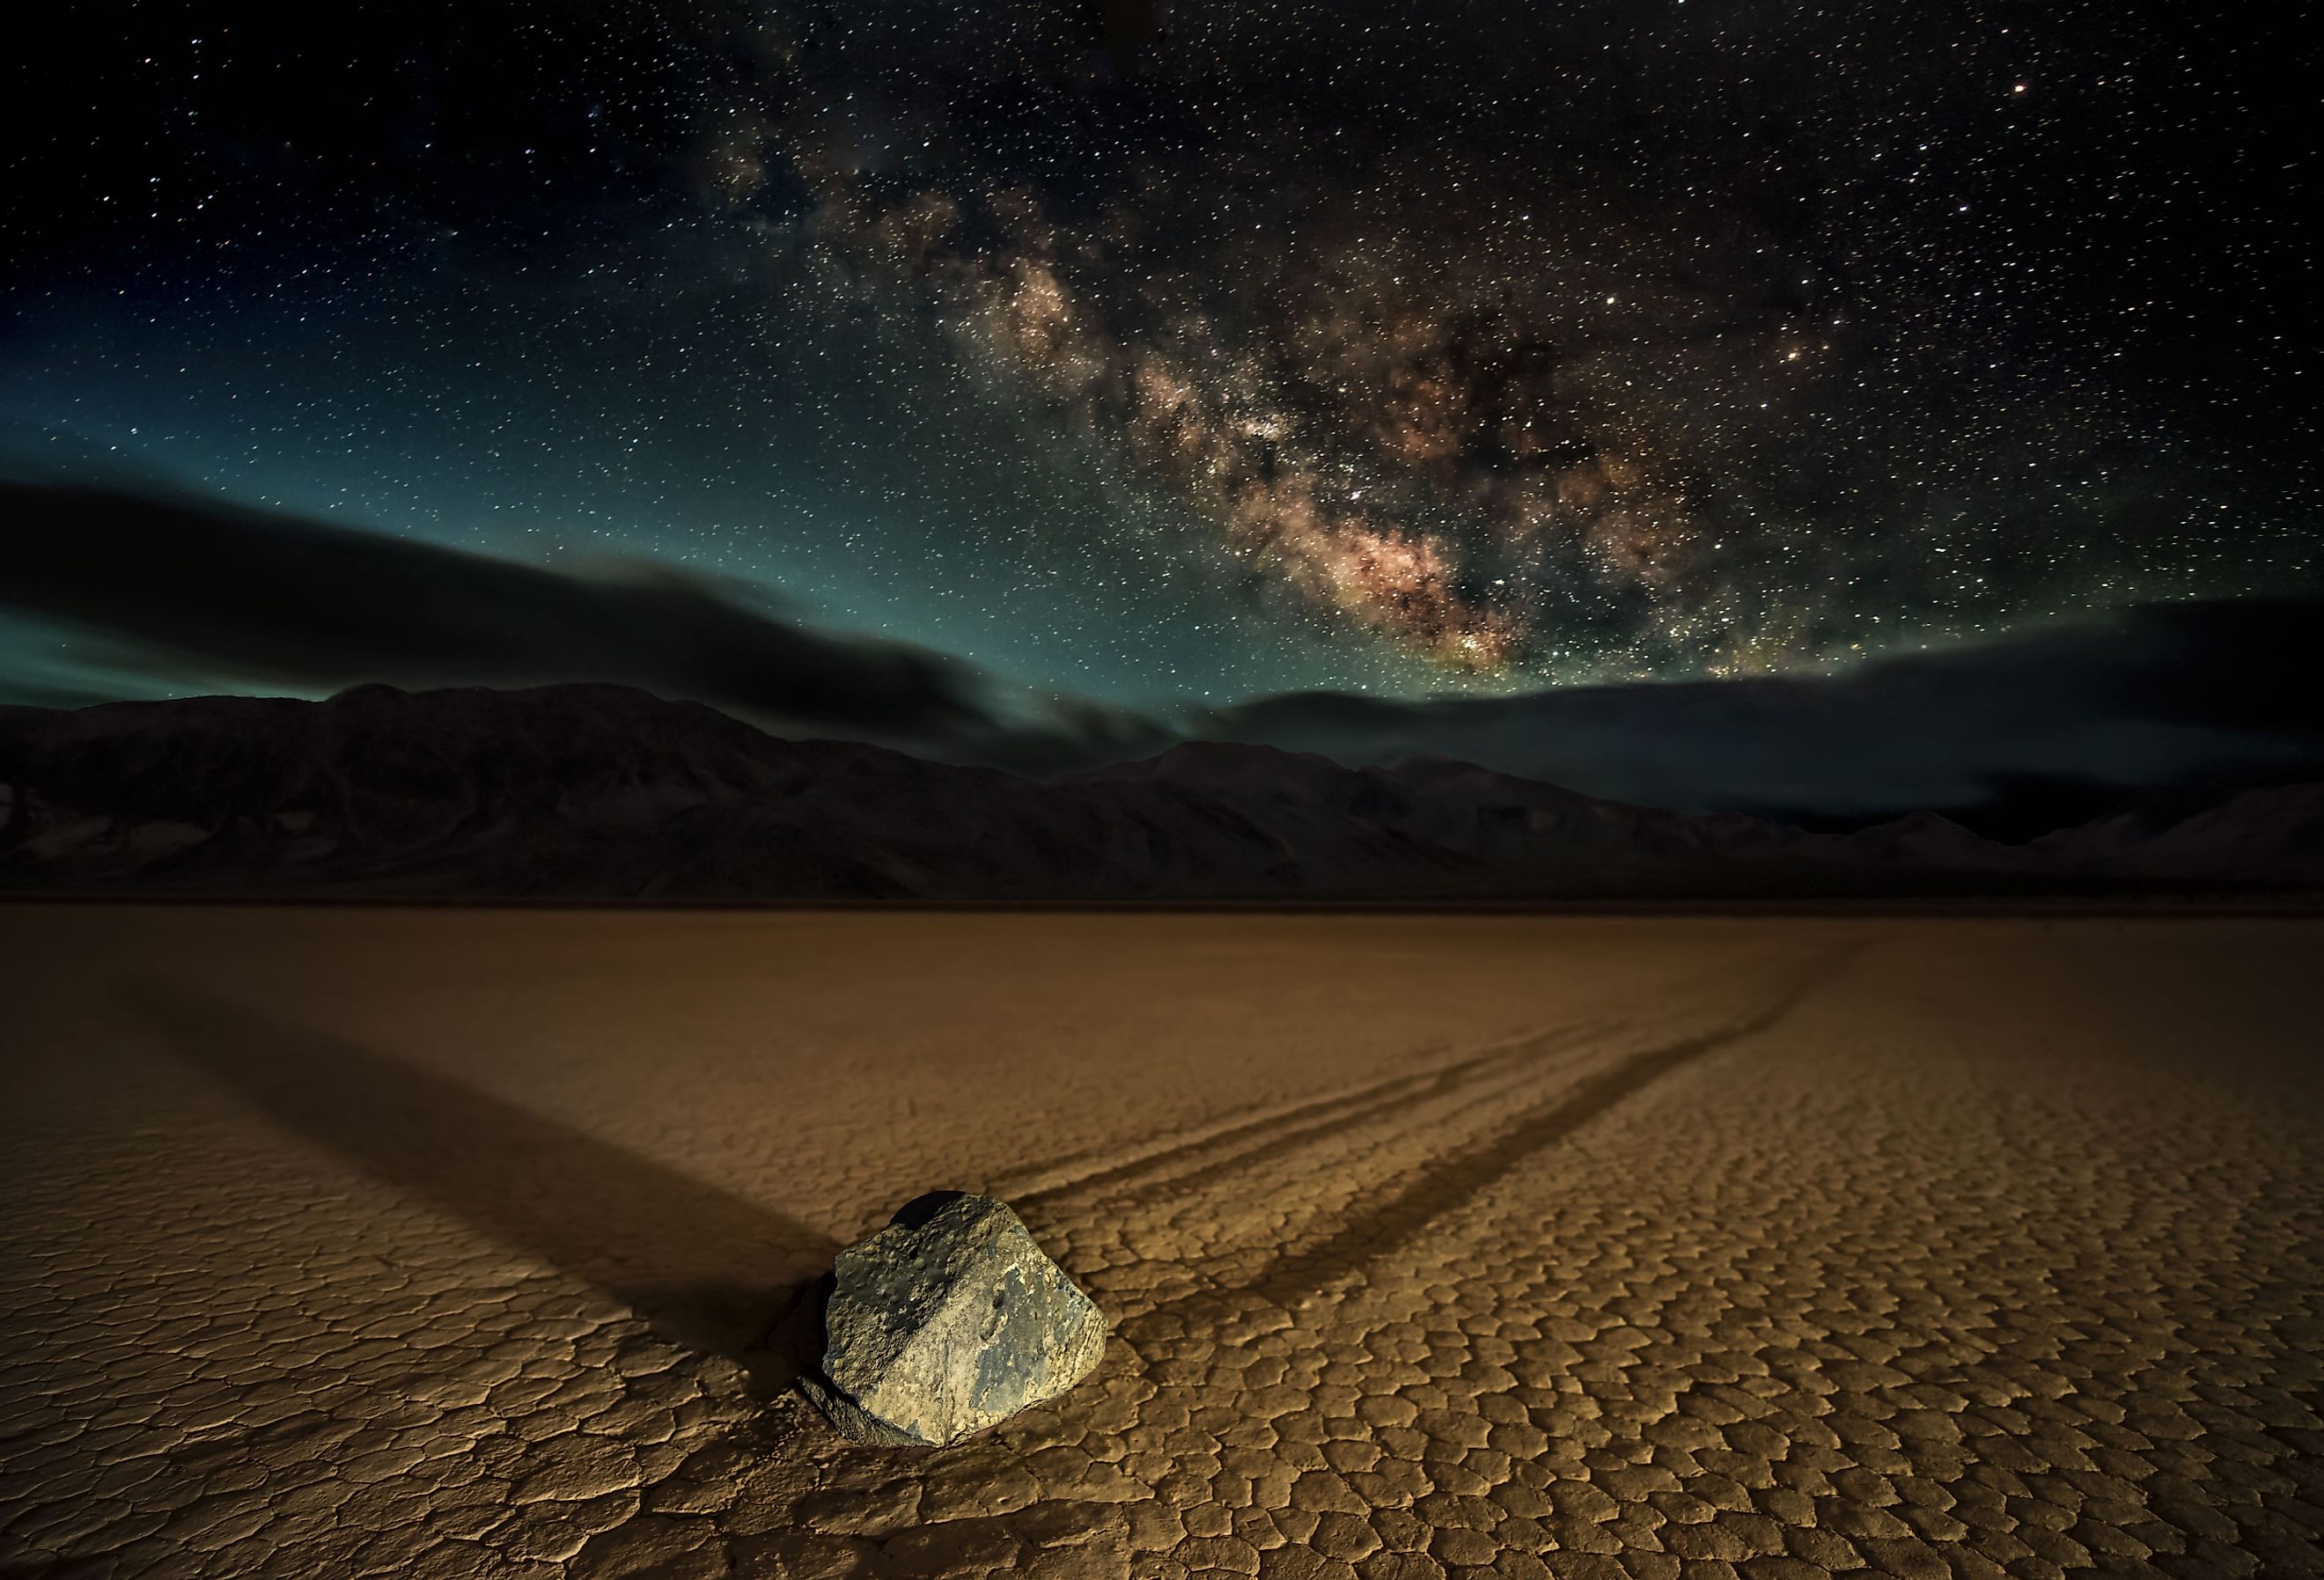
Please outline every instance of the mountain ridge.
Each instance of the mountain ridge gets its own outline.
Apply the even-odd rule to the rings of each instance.
[[[233,697],[116,703],[74,710],[0,707],[0,892],[182,895],[962,901],[1569,900],[2108,892],[2210,886],[2242,891],[2324,883],[2324,785],[2260,790],[2163,827],[2107,817],[2020,846],[1998,844],[1929,812],[1846,834],[1817,833],[1741,813],[1690,815],[1614,802],[1442,756],[1351,768],[1316,754],[1236,743],[1187,741],[1148,758],[1047,780],[934,762],[870,744],[776,737],[716,709],[618,685],[579,683],[522,689],[355,688],[323,701]]]

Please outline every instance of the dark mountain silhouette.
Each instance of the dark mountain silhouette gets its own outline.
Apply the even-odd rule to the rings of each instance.
[[[1743,815],[1692,816],[1611,802],[1439,757],[1351,771],[1321,756],[1258,746],[1189,742],[1148,760],[1045,781],[924,761],[867,744],[777,739],[712,708],[611,685],[566,685],[527,690],[356,688],[323,702],[227,697],[58,710],[0,707],[0,887],[18,892],[154,894],[997,901],[1575,899],[2110,892],[2140,886],[2243,888],[2324,883],[2324,786],[2266,789],[2159,827],[2150,817],[2106,818],[2023,845],[1999,845],[1926,812],[1850,835],[1814,833]]]

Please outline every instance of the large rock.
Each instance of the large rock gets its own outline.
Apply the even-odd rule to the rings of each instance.
[[[1065,1393],[1093,1370],[1102,1354],[1107,1324],[1097,1307],[1043,1252],[1013,1211],[1001,1200],[943,1190],[921,1197],[899,1210],[889,1225],[839,1253],[825,1316],[825,1344],[821,1377],[810,1380],[807,1390],[844,1432],[864,1442],[946,1446],[988,1428],[1024,1408]]]

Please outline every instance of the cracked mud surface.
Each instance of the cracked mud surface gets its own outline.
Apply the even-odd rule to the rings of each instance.
[[[0,1048],[0,1575],[14,1576],[1177,1576],[2303,1575],[2324,1562],[2324,927],[2299,921],[526,913],[0,907],[6,1028]],[[789,1393],[798,1291],[902,1200],[936,1185],[1001,1194],[1109,1314],[1115,1337],[1083,1387],[956,1449],[884,1452],[846,1446]]]

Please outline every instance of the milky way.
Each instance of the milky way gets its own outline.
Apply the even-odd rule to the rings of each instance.
[[[2299,337],[2294,140],[2265,116],[2256,44],[2121,9],[1856,12],[1702,0],[1535,7],[1332,5],[953,6],[898,2],[844,6],[705,4],[653,12],[466,7],[354,18],[343,70],[259,28],[91,30],[89,115],[45,133],[47,186],[19,208],[19,350],[0,367],[0,422],[217,493],[547,563],[607,555],[780,587],[831,625],[928,644],[1030,686],[1144,706],[1315,686],[1416,693],[1803,670],[2163,599],[2287,590],[2315,580],[2313,422]]]
[[[2202,589],[2212,489],[2234,463],[2185,445],[2170,406],[2108,373],[2128,335],[2041,277],[2059,270],[2030,214],[2007,212],[2011,167],[2039,168],[2061,97],[2102,101],[2102,66],[2055,67],[2052,42],[1957,20],[1867,35],[1806,12],[1773,23],[1732,9],[1689,18],[1660,39],[1587,14],[1495,32],[1447,21],[1426,32],[1294,11],[1272,39],[1305,37],[1351,90],[1343,100],[1251,90],[1273,55],[1215,13],[1178,32],[1116,11],[1098,59],[1068,30],[952,31],[968,66],[828,71],[789,33],[758,84],[783,115],[751,111],[714,135],[710,187],[746,206],[772,186],[805,194],[795,236],[872,298],[918,304],[982,377],[1034,393],[1094,447],[1112,448],[1204,522],[1218,548],[1295,618],[1387,641],[1450,672],[1748,672],[2131,598]],[[2306,547],[2246,504],[2234,529],[2265,559],[2271,535],[2305,568]],[[1609,90],[1647,98],[1626,119],[1591,104]],[[1478,54],[1499,42],[1540,75]],[[1028,98],[995,109],[994,77]]]

